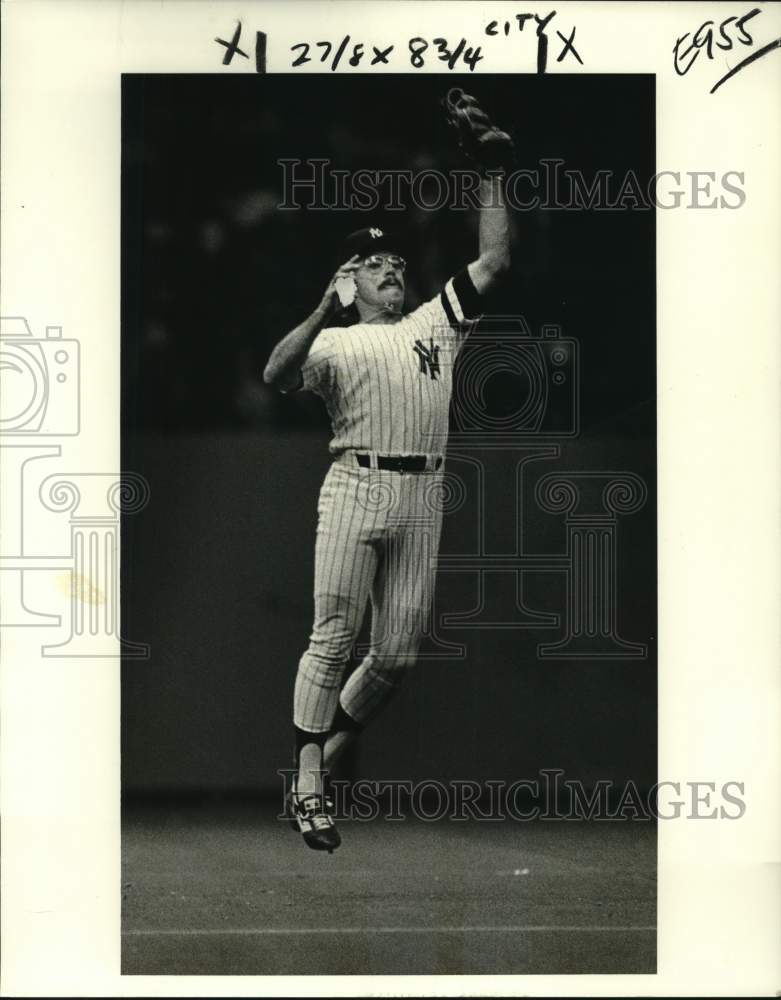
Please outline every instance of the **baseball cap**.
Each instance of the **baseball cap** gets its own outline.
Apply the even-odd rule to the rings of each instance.
[[[402,239],[397,234],[391,233],[378,226],[373,226],[360,229],[348,235],[345,240],[342,259],[346,260],[355,255],[365,257],[371,254],[381,252],[394,252],[399,254],[403,253]]]

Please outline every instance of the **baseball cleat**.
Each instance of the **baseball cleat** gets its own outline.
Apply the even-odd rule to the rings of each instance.
[[[301,833],[307,846],[314,850],[333,852],[341,843],[341,839],[330,814],[333,810],[333,803],[325,796],[314,794],[298,796],[292,787],[285,798],[286,812],[292,828]]]

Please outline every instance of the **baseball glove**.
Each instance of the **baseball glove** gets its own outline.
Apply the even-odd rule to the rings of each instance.
[[[474,97],[465,93],[459,88],[451,88],[442,100],[448,123],[458,130],[459,136],[459,145],[466,156],[480,167],[483,172],[498,170],[510,170],[514,162],[514,145],[510,135],[494,126],[488,116]]]

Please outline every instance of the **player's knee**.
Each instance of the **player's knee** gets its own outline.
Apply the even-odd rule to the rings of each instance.
[[[341,632],[333,632],[327,635],[320,635],[316,632],[311,636],[307,653],[316,659],[328,664],[345,663],[349,657],[353,642],[353,633],[345,630]]]
[[[328,628],[322,628],[317,622],[311,635],[308,647],[303,656],[314,663],[321,672],[333,672],[340,676],[346,664],[351,652],[355,637],[355,629],[347,622],[340,622],[328,621]]]
[[[338,651],[328,647],[311,643],[301,658],[299,664],[299,675],[321,688],[330,688],[339,687],[347,658]]]
[[[417,660],[417,650],[408,648],[388,648],[384,650],[374,654],[369,669],[377,678],[390,684],[399,683],[406,672],[414,666]]]
[[[417,661],[422,635],[418,630],[409,630],[386,635],[380,639],[375,639],[372,646],[372,657],[385,671],[393,671],[404,672],[413,666]]]

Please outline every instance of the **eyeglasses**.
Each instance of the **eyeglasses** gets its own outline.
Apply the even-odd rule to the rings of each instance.
[[[370,271],[378,271],[387,263],[403,273],[406,268],[406,263],[405,259],[397,255],[391,254],[373,254],[364,259],[363,263]]]

